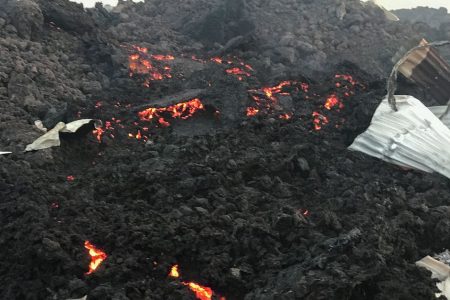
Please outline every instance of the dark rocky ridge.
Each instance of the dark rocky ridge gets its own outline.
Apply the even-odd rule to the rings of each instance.
[[[404,9],[394,10],[393,12],[401,19],[412,23],[421,22],[425,23],[434,28],[439,29],[443,24],[450,23],[450,15],[447,9],[443,7],[438,9],[427,7],[418,7],[411,9]]]
[[[434,288],[428,272],[414,267],[415,260],[448,247],[449,181],[441,176],[403,170],[363,155],[346,151],[346,146],[366,127],[384,92],[384,81],[377,80],[390,66],[390,58],[402,43],[422,36],[408,24],[386,22],[381,11],[352,1],[228,1],[150,1],[134,4],[123,2],[110,14],[100,6],[85,12],[81,6],[65,1],[0,0],[0,47],[0,151],[13,150],[14,154],[0,157],[0,299],[65,299],[88,295],[88,299],[195,299],[192,293],[178,281],[167,277],[171,265],[178,263],[185,280],[196,281],[231,299],[434,299]],[[118,101],[134,106],[192,89],[201,89],[204,102],[221,111],[221,119],[213,119],[205,112],[163,130],[152,130],[151,142],[143,143],[127,138],[128,127],[118,131],[115,139],[106,137],[100,145],[91,134],[63,140],[62,147],[24,154],[24,146],[42,134],[32,124],[41,118],[47,126],[83,116],[106,120],[120,115],[129,127],[136,119],[135,112],[113,105]],[[276,113],[247,119],[243,111],[250,101],[246,90],[290,79],[309,82],[311,93],[292,92],[289,102],[296,114],[291,120],[278,120]],[[123,45],[138,44],[158,53],[176,55],[173,68],[184,75],[142,87],[141,82],[128,76],[128,57]],[[188,55],[207,57],[214,53],[239,57],[254,66],[255,75],[243,82],[226,75],[222,66],[194,62]],[[311,113],[323,105],[325,95],[333,92],[346,101],[344,109],[327,113],[330,123],[320,131],[313,130]],[[82,242],[89,240],[110,255],[95,273],[86,277],[89,258]],[[353,97],[344,98],[342,90],[336,88],[335,73],[349,73],[360,82]],[[404,83],[402,93],[420,93],[411,87]],[[100,99],[104,104],[100,110],[93,107]],[[76,179],[71,183],[66,179],[70,174]],[[426,26],[424,32],[437,32]]]

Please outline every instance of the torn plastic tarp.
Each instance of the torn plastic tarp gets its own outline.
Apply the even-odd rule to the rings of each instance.
[[[51,147],[60,146],[60,135],[59,137],[60,132],[67,133],[75,133],[80,128],[85,125],[92,123],[98,123],[98,120],[88,119],[77,120],[66,124],[64,122],[60,122],[52,129],[34,141],[33,143],[26,146],[25,152],[46,149]],[[98,128],[98,124],[94,126]]]
[[[426,257],[416,262],[416,266],[423,267],[432,272],[432,279],[438,279],[440,282],[436,284],[441,293],[436,293],[436,297],[444,296],[450,300],[450,267],[446,264],[435,259],[427,255]]]

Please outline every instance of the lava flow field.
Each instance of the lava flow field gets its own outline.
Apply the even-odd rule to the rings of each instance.
[[[343,299],[352,300],[435,299],[436,288],[429,272],[414,265],[417,260],[450,247],[450,185],[443,176],[407,170],[346,149],[367,126],[385,93],[385,78],[391,63],[385,59],[404,43],[400,37],[415,39],[419,33],[408,24],[387,22],[380,8],[351,0],[345,9],[334,1],[232,1],[224,5],[219,1],[148,1],[141,3],[122,1],[111,11],[100,5],[88,10],[66,0],[0,0],[5,10],[0,13],[0,150],[13,153],[0,156],[0,299],[161,299],[240,300]],[[23,152],[26,146],[44,133],[34,124],[37,119],[49,130],[58,123],[90,118],[102,126],[84,128],[73,135],[61,134],[61,146],[32,152]],[[281,14],[285,8],[286,17],[293,8],[304,11],[305,29],[282,34],[281,41],[267,33],[267,26],[277,33],[286,28]],[[401,90],[431,103],[417,88],[403,80]],[[375,36],[381,54],[369,58]],[[368,51],[350,54],[354,40]],[[314,23],[323,12],[331,15],[322,23]],[[341,34],[343,38],[337,43],[332,39]],[[329,39],[330,48],[321,45]],[[328,13],[322,9],[328,3]],[[190,18],[196,12],[198,20]]]

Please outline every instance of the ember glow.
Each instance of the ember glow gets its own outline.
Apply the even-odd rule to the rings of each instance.
[[[328,95],[323,106],[319,108],[319,111],[314,111],[312,115],[313,117],[313,121],[314,129],[318,131],[322,129],[324,125],[330,123],[329,119],[323,114],[329,115],[328,111],[333,111],[340,112],[340,110],[344,108],[343,98],[344,99],[351,96],[355,94],[355,88],[358,86],[364,88],[364,86],[354,79],[351,75],[341,74],[336,74],[334,77],[334,85],[338,90],[334,93]],[[334,124],[334,128],[339,128],[346,120],[342,120],[341,123]],[[340,97],[338,95],[344,95]]]
[[[165,118],[166,114],[172,118],[177,118],[185,120],[193,116],[196,112],[200,110],[204,110],[204,106],[200,99],[196,98],[188,101],[176,104],[171,106],[159,108],[149,108],[145,110],[138,113],[139,118],[143,121],[148,121],[157,120],[160,125],[164,127],[170,126],[170,124]]]
[[[129,69],[131,77],[135,75],[147,76],[143,84],[145,86],[149,88],[151,81],[159,81],[168,78],[172,78],[170,66],[161,66],[161,62],[174,61],[175,57],[171,55],[163,55],[159,54],[155,55],[148,55],[148,49],[137,46],[132,46],[132,52],[129,56]]]
[[[151,56],[154,60],[161,61],[170,61],[175,59],[175,57],[171,55],[151,55]]]
[[[212,61],[218,64],[222,64],[223,62],[222,58],[218,57],[213,57],[215,58],[211,58],[211,62]]]
[[[171,267],[171,270],[169,274],[169,277],[175,278],[179,278],[180,276],[178,269],[178,265],[175,265]]]
[[[202,286],[193,282],[189,282],[187,283],[183,282],[183,284],[189,287],[195,294],[198,300],[211,300],[213,295],[213,292],[211,288]]]
[[[89,271],[85,273],[87,275],[92,274],[107,257],[106,253],[99,249],[98,249],[88,241],[85,241],[84,246],[85,248],[89,250],[89,254],[91,257],[91,261],[89,265]]]
[[[271,111],[279,102],[279,96],[290,96],[292,90],[296,92],[300,91],[307,92],[309,88],[309,85],[305,83],[300,83],[296,81],[283,81],[278,84],[274,86],[263,87],[259,89],[255,90],[250,90],[248,91],[251,97],[255,103],[257,107],[251,107],[247,108],[247,116],[254,116],[259,113],[264,111],[267,112]],[[284,113],[282,118],[288,119],[289,118],[287,113]]]
[[[283,114],[279,116],[279,119],[288,120],[292,118],[292,113],[285,113],[287,114]]]
[[[197,283],[193,282],[186,282],[182,281],[181,283],[186,286],[188,286],[190,290],[194,293],[197,299],[202,300],[211,300],[214,294],[213,290],[211,288],[203,286]],[[174,265],[173,267],[172,265],[169,275],[169,277],[174,278],[180,278],[179,268],[178,265]],[[220,300],[226,300],[225,297],[220,297]]]
[[[341,74],[336,74],[335,77],[337,79],[342,79],[349,82],[350,84],[354,86],[355,85],[358,83],[351,75]]]
[[[328,118],[318,112],[313,112],[312,117],[313,115],[313,122],[315,130],[318,131],[322,129],[323,125],[325,125],[329,123],[329,122]]]
[[[235,68],[228,69],[227,68],[226,73],[229,74],[237,75],[239,80],[242,80],[243,78],[243,76],[248,77],[252,76],[251,75],[250,73],[246,71],[241,68],[237,67],[233,67]]]
[[[97,142],[101,142],[102,136],[103,135],[105,131],[101,128],[100,127],[98,128],[94,130],[93,129],[93,134],[96,138],[99,141]]]
[[[246,111],[246,115],[250,117],[252,117],[258,114],[259,110],[259,109],[252,107],[248,107]]]
[[[287,86],[292,86],[290,85],[295,84],[295,82],[289,81],[284,81],[273,87],[263,87],[262,90],[266,96],[268,98],[275,102],[277,102],[278,101],[276,96],[280,94],[289,95],[289,93],[284,93],[282,92],[283,88]]]
[[[335,94],[333,94],[328,97],[324,106],[327,110],[331,110],[332,108],[337,107],[340,109],[341,109],[345,106],[343,104]]]

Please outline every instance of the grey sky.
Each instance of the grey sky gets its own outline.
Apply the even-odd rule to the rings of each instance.
[[[379,0],[379,3],[388,9],[410,8],[420,6],[426,6],[439,8],[440,7],[445,7],[450,10],[450,1],[448,0]]]
[[[441,7],[445,7],[450,10],[450,0],[379,0],[378,2],[388,9],[408,8],[420,6]],[[85,7],[90,7],[94,6],[95,2],[103,2],[104,4],[108,4],[115,5],[117,2],[117,0],[76,0],[74,1],[83,3]]]

